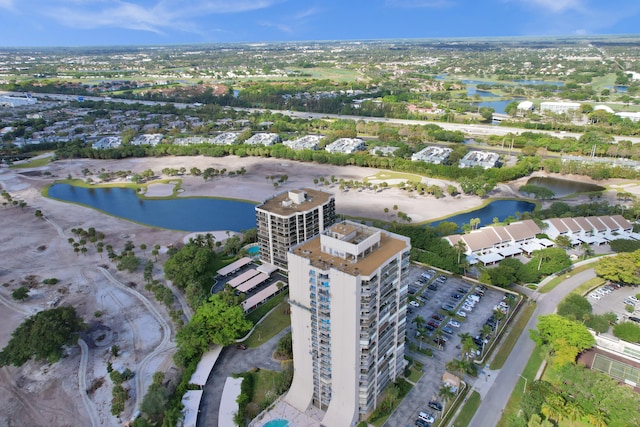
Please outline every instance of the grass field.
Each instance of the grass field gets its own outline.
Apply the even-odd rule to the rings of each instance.
[[[490,370],[499,369],[503,366],[520,336],[524,331],[525,327],[535,310],[536,306],[535,302],[531,302],[522,308],[522,311],[513,325],[509,334],[506,338],[493,359],[490,366]]]
[[[424,374],[424,372],[420,369],[414,365],[410,368],[411,373],[408,378],[408,380],[415,384],[416,383],[420,380]]]
[[[570,277],[576,274],[594,267],[594,264],[589,264],[575,268],[566,274],[556,277],[550,281],[541,288],[537,289],[539,293],[547,293],[553,290],[557,286],[565,280]]]
[[[290,325],[290,317],[288,309],[289,305],[286,301],[281,301],[277,306],[274,311],[269,314],[255,329],[249,338],[243,343],[252,348],[258,347],[280,332],[285,328]],[[279,296],[275,298],[273,299],[278,299]]]
[[[375,180],[379,180],[383,181],[388,180],[396,180],[417,181],[421,181],[423,176],[413,174],[398,172],[385,171],[381,171],[376,174],[364,178],[364,181]]]
[[[481,400],[480,395],[477,391],[473,391],[473,392],[467,400],[460,412],[454,423],[451,424],[457,427],[464,427],[468,426],[475,413],[480,405]]]
[[[45,158],[40,158],[32,160],[26,163],[16,164],[12,165],[11,168],[21,169],[22,168],[34,168],[44,166],[51,162],[51,158],[49,157],[43,157]]]
[[[519,411],[519,406],[524,394],[525,381],[520,377],[517,382],[497,427],[508,427],[509,423],[508,422],[511,417],[517,415]],[[526,385],[534,380],[538,370],[543,361],[543,355],[539,348],[536,347],[525,368],[521,376],[527,379]]]

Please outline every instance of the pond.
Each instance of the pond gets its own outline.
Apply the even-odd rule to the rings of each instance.
[[[117,217],[156,227],[182,231],[211,231],[220,230],[241,231],[256,227],[255,205],[247,202],[209,198],[183,198],[158,200],[148,199],[140,199],[133,189],[112,187],[108,188],[87,188],[74,186],[67,184],[54,184],[50,188],[48,193],[49,197],[63,201],[76,203],[99,210]]]
[[[522,79],[518,80],[513,80],[513,82],[523,85],[535,85],[533,86],[541,85],[545,85],[562,86],[565,84],[562,82],[555,81],[533,80],[527,80]]]
[[[624,93],[628,92],[628,86],[620,85],[616,85],[614,86],[605,86],[605,88],[610,90],[615,93]]]
[[[533,211],[535,207],[534,203],[518,200],[494,200],[482,208],[469,212],[460,214],[441,220],[430,223],[427,225],[434,227],[443,222],[453,222],[459,225],[459,232],[464,224],[468,224],[472,218],[480,218],[480,226],[485,226],[493,223],[493,219],[497,217],[500,222],[504,221],[507,217],[511,216],[515,217],[517,212],[523,213]]]
[[[576,181],[555,178],[553,177],[532,177],[526,183],[546,188],[554,192],[555,197],[564,197],[576,193],[602,191],[607,190],[603,187],[598,185]]]
[[[477,107],[488,107],[493,108],[495,113],[502,114],[506,114],[505,109],[508,104],[515,101],[519,102],[523,99],[507,99],[505,100],[475,102],[471,104]]]

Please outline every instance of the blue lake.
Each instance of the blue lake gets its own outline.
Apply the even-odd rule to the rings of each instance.
[[[624,93],[628,92],[628,86],[621,85],[618,85],[614,86],[605,86],[605,88],[610,90],[613,92],[622,93]]]
[[[555,81],[533,80],[513,80],[513,82],[518,83],[524,85],[545,85],[562,86],[565,84],[562,82]]]
[[[472,85],[468,85],[467,88],[467,96],[470,97],[477,95],[484,98],[499,97],[499,95],[497,95],[489,91],[477,89],[477,87]]]
[[[468,224],[472,218],[480,218],[480,226],[491,225],[496,216],[500,222],[505,220],[508,216],[515,216],[516,212],[524,213],[525,212],[531,212],[535,209],[535,204],[529,202],[517,200],[495,200],[487,205],[474,211],[460,214],[441,220],[430,223],[427,225],[434,227],[443,222],[454,222],[460,227],[459,232],[463,224]]]
[[[138,198],[134,190],[126,188],[88,188],[78,187],[67,184],[53,184],[49,190],[49,197],[63,201],[76,203],[91,207],[115,216],[147,225],[168,229],[184,231],[209,231],[222,230],[241,231],[256,227],[255,205],[247,202],[207,198],[182,198],[163,200],[142,199]]]
[[[494,109],[495,113],[506,114],[505,109],[508,104],[514,101],[522,101],[519,99],[508,99],[506,100],[488,101],[476,102],[471,104],[478,107],[489,107]]]

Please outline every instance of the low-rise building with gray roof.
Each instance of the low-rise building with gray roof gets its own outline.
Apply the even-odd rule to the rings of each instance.
[[[444,147],[436,146],[429,146],[413,154],[411,160],[414,161],[423,161],[428,163],[437,164],[443,164],[448,158],[452,151],[452,149]]]
[[[276,133],[256,133],[249,138],[243,143],[253,145],[258,145],[271,146],[280,141],[280,136]]]
[[[309,149],[310,150],[317,150],[320,142],[324,137],[320,135],[307,135],[302,137],[295,140],[285,141],[282,143],[286,146],[292,149],[297,150]]]
[[[363,140],[359,138],[339,138],[332,143],[327,145],[325,148],[325,150],[331,153],[336,153],[351,154],[357,151],[363,150],[365,146]]]
[[[483,151],[469,151],[459,162],[459,167],[463,168],[479,166],[485,169],[496,167],[499,161],[499,155],[495,153]]]

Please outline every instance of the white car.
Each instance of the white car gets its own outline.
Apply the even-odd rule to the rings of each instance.
[[[418,308],[420,307],[420,304],[418,302],[414,301],[410,301],[409,304],[410,305],[413,307]]]
[[[462,325],[457,321],[453,320],[450,320],[447,324],[453,327],[458,328]]]
[[[473,307],[468,305],[463,305],[462,310],[469,312],[473,311]]]
[[[428,423],[433,423],[435,422],[435,418],[430,414],[424,412],[420,412],[418,416],[420,419]]]
[[[466,318],[467,316],[466,312],[462,311],[464,310],[458,310],[460,311],[456,312],[456,315],[463,318]]]

